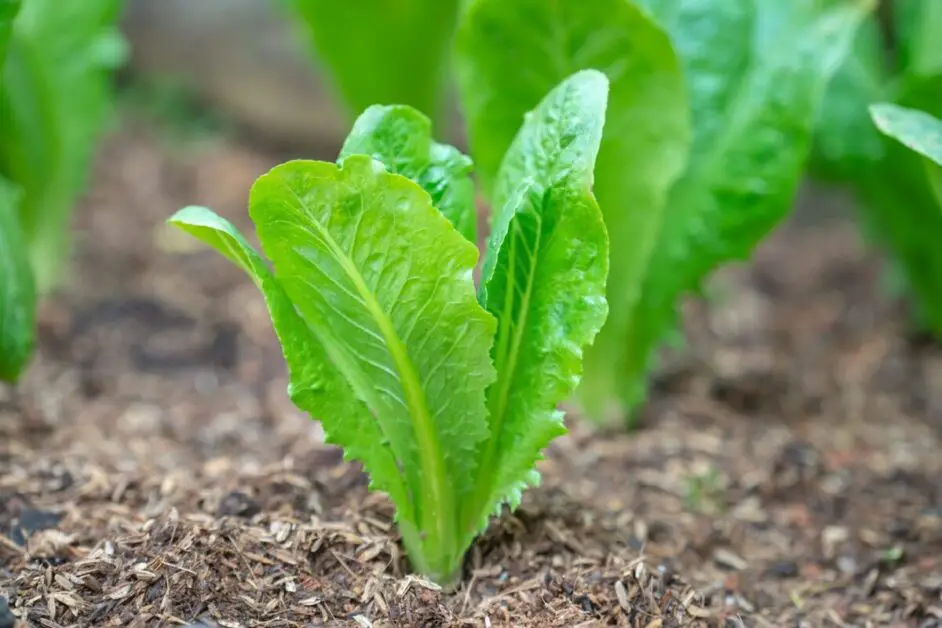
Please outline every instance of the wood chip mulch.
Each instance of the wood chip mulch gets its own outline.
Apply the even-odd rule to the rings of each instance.
[[[688,311],[689,346],[666,357],[639,430],[595,429],[570,414],[571,433],[554,444],[541,468],[545,480],[514,514],[507,513],[473,546],[458,590],[446,591],[409,573],[384,497],[368,493],[363,475],[322,442],[320,430],[286,401],[284,367],[260,298],[238,270],[163,228],[163,220],[184,203],[206,203],[244,225],[247,187],[275,158],[226,140],[190,151],[170,150],[133,123],[107,139],[92,189],[78,215],[75,263],[63,290],[43,306],[40,355],[19,388],[0,390],[0,626],[386,627],[503,626],[523,627],[836,626],[942,628],[942,349],[908,334],[904,309],[880,295],[878,260],[864,249],[847,220],[789,224],[763,247],[752,267],[722,273],[712,285],[710,306],[692,305]]]

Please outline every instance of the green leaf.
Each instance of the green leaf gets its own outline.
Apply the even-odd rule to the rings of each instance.
[[[859,24],[871,7],[872,2],[823,2],[808,0],[778,3],[755,0],[735,0],[720,4],[703,0],[648,0],[647,4],[672,35],[684,61],[694,115],[694,143],[689,169],[671,192],[667,215],[643,285],[629,351],[619,373],[632,386],[621,391],[625,406],[635,407],[644,397],[643,379],[660,341],[676,323],[678,299],[685,293],[695,291],[703,278],[723,263],[747,259],[756,244],[788,214],[809,151],[811,134],[826,85],[847,52]]]
[[[92,153],[99,131],[108,112],[111,72],[123,58],[122,41],[115,26],[121,5],[120,0],[84,0],[80,2],[62,2],[58,0],[25,0],[14,26],[14,34],[0,79],[4,87],[0,96],[0,119],[4,120],[4,132],[0,137],[0,171],[20,186],[24,193],[20,216],[39,290],[44,293],[57,282],[62,263],[68,254],[68,231],[70,211],[85,182]]]
[[[922,131],[912,126],[912,122],[942,115],[942,101],[935,94],[942,77],[930,77],[922,81],[910,83],[901,90],[896,105],[878,104],[873,109],[875,121],[887,135],[885,142],[886,157],[856,182],[862,216],[874,239],[890,252],[894,268],[898,269],[913,300],[914,318],[918,326],[942,339],[942,301],[939,297],[939,287],[942,283],[942,249],[938,246],[942,233],[942,185],[939,166],[927,157],[938,157],[938,144],[933,145],[931,136],[921,136]],[[921,110],[922,114],[906,113],[914,109]]]
[[[397,459],[384,434],[383,426],[344,378],[342,372],[332,365],[331,359],[315,333],[298,313],[285,291],[262,258],[229,222],[203,207],[187,207],[176,213],[169,221],[215,249],[247,273],[263,294],[289,370],[290,380],[289,393],[294,403],[323,424],[327,442],[341,446],[347,459],[361,461],[371,478],[371,488],[386,492],[397,506],[399,523],[408,550],[416,561],[421,560],[422,554],[410,492],[398,467]],[[419,562],[416,567],[423,570],[428,568]]]
[[[506,501],[515,509],[526,485],[540,479],[533,467],[550,440],[566,432],[557,405],[574,391],[580,379],[583,349],[590,345],[607,317],[605,290],[608,267],[608,240],[602,214],[592,194],[593,170],[602,137],[609,83],[603,73],[589,70],[574,74],[549,93],[526,120],[509,149],[498,174],[495,199],[496,207],[483,273],[481,299],[486,309],[496,316],[499,324],[493,353],[499,378],[487,392],[491,436],[481,458],[478,490],[465,511],[466,533],[472,536],[487,524],[487,515]]]
[[[405,176],[415,181],[431,196],[434,206],[471,242],[476,242],[476,212],[474,184],[470,175],[473,165],[470,159],[455,148],[432,140],[431,121],[417,110],[405,105],[380,106],[375,105],[368,108],[357,120],[340,153],[341,160],[352,154],[366,154],[383,163],[388,171]]]
[[[14,382],[18,379],[32,355],[35,344],[35,323],[37,299],[33,277],[17,215],[18,192],[13,186],[0,178],[0,380]]]
[[[489,354],[497,322],[476,301],[472,276],[479,252],[432,206],[430,196],[408,178],[385,172],[383,165],[367,156],[348,156],[340,168],[329,163],[297,161],[277,167],[254,184],[250,198],[250,213],[281,285],[355,393],[376,416],[407,480],[419,529],[428,534],[423,541],[427,562],[436,580],[451,579],[462,553],[458,545],[457,506],[472,492],[478,445],[488,437],[484,391],[496,378]]]
[[[690,139],[688,102],[679,63],[666,34],[629,0],[564,0],[548,3],[538,0],[472,0],[457,36],[456,62],[462,99],[469,121],[469,140],[483,186],[491,191],[494,207],[502,207],[493,190],[497,167],[528,110],[532,109],[545,93],[575,71],[593,67],[609,76],[610,90],[604,133],[595,171],[594,192],[600,204],[611,241],[618,244],[611,248],[608,299],[610,314],[598,340],[586,352],[580,398],[587,411],[597,417],[620,384],[616,367],[632,337],[634,312],[662,222],[665,197],[683,170]]]
[[[862,24],[851,50],[829,84],[817,118],[810,168],[813,174],[821,179],[842,182],[851,181],[883,157],[883,142],[873,125],[868,112],[868,104],[883,99],[887,93],[889,76],[884,57],[885,53],[877,19],[871,15]]]
[[[350,113],[355,116],[374,104],[404,104],[413,106],[434,119],[439,117],[444,81],[447,75],[448,49],[458,16],[459,0],[290,0],[302,19],[319,60],[326,65]]]
[[[874,123],[881,132],[933,162],[938,166],[942,166],[942,121],[925,112],[888,103],[878,103],[870,106],[870,110]]]
[[[525,113],[535,107],[547,92],[576,71],[590,68],[604,72],[611,82],[607,130],[597,169],[599,184],[616,175],[607,173],[607,160],[631,159],[617,168],[619,179],[639,168],[644,171],[634,178],[633,189],[648,181],[644,195],[660,196],[682,168],[688,122],[683,82],[676,59],[666,35],[629,0],[558,0],[548,3],[542,0],[469,0],[456,37],[456,72],[463,106],[468,122],[469,143],[486,196],[492,197],[496,174],[504,155],[520,127]],[[596,187],[604,211],[608,212],[605,199]]]
[[[0,0],[0,69],[2,67],[6,54],[12,32],[14,18],[15,18],[20,6],[20,0]]]

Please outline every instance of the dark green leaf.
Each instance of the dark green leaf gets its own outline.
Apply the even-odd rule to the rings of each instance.
[[[413,106],[434,119],[438,118],[447,65],[448,51],[458,14],[459,0],[290,0],[304,21],[318,57],[327,67],[351,114],[357,115],[373,104],[404,104]]]
[[[494,207],[502,207],[493,188],[498,165],[529,110],[553,87],[575,71],[592,67],[608,75],[610,87],[604,134],[595,171],[594,192],[600,204],[611,241],[608,301],[611,312],[598,340],[585,352],[585,378],[579,396],[591,414],[599,415],[620,381],[616,367],[633,335],[633,315],[661,224],[665,198],[670,188],[683,171],[690,138],[688,105],[680,64],[665,33],[629,0],[561,0],[547,4],[542,0],[472,0],[458,32],[456,61],[462,98],[469,121],[470,143],[481,179],[491,194]]]
[[[487,514],[505,502],[516,508],[523,489],[540,478],[533,467],[550,441],[565,431],[557,405],[575,390],[581,375],[583,350],[591,344],[607,316],[605,292],[608,263],[608,240],[601,212],[592,194],[593,169],[599,149],[605,118],[608,82],[601,72],[589,70],[573,74],[550,93],[527,118],[507,153],[497,177],[493,231],[488,244],[481,289],[483,304],[499,321],[493,356],[499,377],[487,393],[491,437],[481,460],[478,491],[465,510],[466,534],[475,535],[486,523]]]
[[[385,172],[382,164],[364,155],[346,157],[341,168],[321,162],[293,162],[279,166],[255,182],[250,199],[250,212],[279,281],[344,378],[379,421],[407,479],[419,528],[427,533],[424,543],[433,578],[449,579],[463,552],[458,546],[457,506],[472,492],[478,445],[488,437],[484,390],[496,378],[489,354],[496,323],[475,299],[472,271],[479,255],[476,246],[464,239],[431,204],[429,195],[409,179]]]
[[[415,181],[431,195],[434,206],[471,242],[476,242],[476,213],[474,184],[470,176],[473,166],[471,160],[454,147],[432,141],[431,121],[417,110],[405,105],[375,105],[368,108],[357,120],[341,151],[341,159],[353,154],[366,154],[383,163],[390,172],[403,175]]]
[[[0,178],[0,380],[14,382],[18,379],[31,357],[35,343],[36,294],[33,277],[17,215],[18,194],[16,188]]]

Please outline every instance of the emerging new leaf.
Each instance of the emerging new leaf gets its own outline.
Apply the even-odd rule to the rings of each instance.
[[[404,105],[383,106],[375,105],[370,107],[357,119],[340,153],[341,160],[352,154],[367,154],[383,163],[390,172],[403,175],[415,181],[430,194],[434,205],[470,242],[476,242],[476,213],[474,184],[470,176],[473,166],[470,159],[452,146],[433,142],[431,134],[431,120],[419,111]]]

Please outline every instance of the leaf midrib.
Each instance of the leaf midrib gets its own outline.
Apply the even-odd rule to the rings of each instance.
[[[474,534],[478,519],[482,509],[486,508],[493,495],[492,484],[495,473],[494,465],[498,442],[502,442],[501,433],[509,401],[510,389],[515,379],[522,341],[526,330],[542,237],[542,214],[538,211],[534,211],[536,233],[533,252],[527,275],[527,284],[521,304],[519,321],[511,339],[507,340],[503,332],[500,339],[502,345],[510,344],[509,352],[505,353],[499,349],[496,359],[500,387],[493,406],[489,408],[492,417],[491,432],[479,469],[479,476],[472,502],[472,509],[465,519],[465,532],[470,535]],[[522,231],[517,218],[523,212],[516,212],[511,221],[510,231],[511,243],[507,264],[509,280],[505,297],[504,312],[512,311],[515,296],[516,274],[517,235]],[[508,322],[506,326],[511,326],[513,322]]]
[[[321,236],[330,253],[337,261],[363,300],[369,314],[373,318],[385,340],[400,379],[418,447],[422,470],[420,476],[431,494],[431,504],[422,503],[421,517],[424,522],[418,522],[423,529],[429,530],[437,528],[439,541],[431,540],[431,546],[440,545],[446,557],[454,553],[454,509],[452,505],[452,493],[444,485],[447,475],[441,450],[434,424],[427,405],[421,382],[406,348],[399,337],[393,324],[368,286],[354,263],[320,222],[308,216],[310,222]],[[429,512],[433,512],[431,526],[425,522]],[[292,191],[302,208],[301,199]]]

